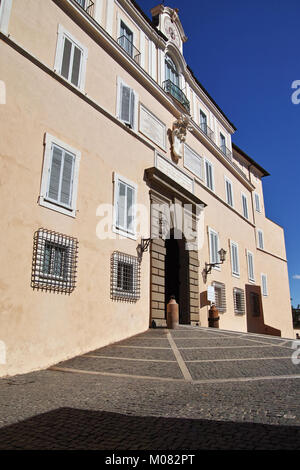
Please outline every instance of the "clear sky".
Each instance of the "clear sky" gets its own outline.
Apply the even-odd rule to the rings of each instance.
[[[299,140],[300,104],[293,104],[291,97],[295,90],[291,88],[294,81],[300,80],[300,0],[165,0],[164,4],[173,8],[178,8],[181,21],[188,40],[184,45],[184,57],[194,74],[225,113],[237,129],[233,137],[234,142],[272,175],[263,179],[266,215],[285,229],[285,235],[292,303],[295,305],[300,304],[300,251],[298,245],[299,236],[300,170]],[[145,13],[151,18],[150,9],[160,3],[153,0],[136,0]],[[300,98],[300,92],[296,97]]]

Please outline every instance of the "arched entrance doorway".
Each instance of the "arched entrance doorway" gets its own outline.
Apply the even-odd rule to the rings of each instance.
[[[189,276],[189,259],[188,252],[185,248],[185,240],[181,232],[172,229],[169,236],[165,241],[165,247],[166,251],[165,260],[165,305],[167,305],[171,295],[174,295],[176,300],[179,305],[179,324],[190,324],[190,319]]]

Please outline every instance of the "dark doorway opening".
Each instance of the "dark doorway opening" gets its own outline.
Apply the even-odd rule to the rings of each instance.
[[[165,262],[165,306],[169,301],[171,296],[173,295],[179,305],[179,324],[190,324],[190,313],[189,290],[189,259],[188,252],[185,248],[185,240],[181,232],[177,232],[173,229],[170,233],[170,237],[166,239],[165,244],[166,251]]]

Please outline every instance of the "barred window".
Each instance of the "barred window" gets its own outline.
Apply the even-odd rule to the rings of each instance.
[[[234,310],[236,314],[244,314],[245,312],[245,297],[244,290],[238,288],[234,288],[233,290],[234,304]]]
[[[137,257],[116,251],[112,254],[111,261],[111,298],[117,300],[121,300],[135,302],[140,298],[140,263]]]
[[[74,290],[76,282],[78,243],[77,239],[66,235],[42,228],[40,228],[34,234],[33,257],[31,283],[32,288],[66,293],[70,293]]]
[[[226,312],[226,293],[225,284],[223,283],[217,282],[215,281],[211,284],[214,286],[215,290],[215,304],[219,312]]]

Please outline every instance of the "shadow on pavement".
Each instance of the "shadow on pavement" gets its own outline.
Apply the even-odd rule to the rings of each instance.
[[[276,450],[287,449],[292,451],[300,448],[300,426],[267,425],[256,423],[243,423],[157,417],[132,416],[114,413],[68,408],[60,408],[0,429],[0,450],[81,450],[227,450],[244,449],[251,450],[255,449]]]

